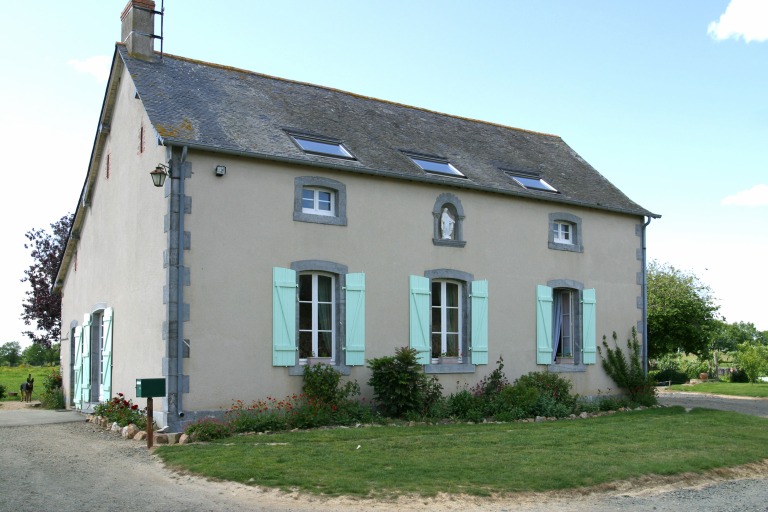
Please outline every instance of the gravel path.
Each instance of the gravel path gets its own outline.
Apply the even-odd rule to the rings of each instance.
[[[555,493],[521,494],[506,499],[483,499],[471,497],[402,498],[392,502],[312,497],[283,493],[177,474],[165,470],[157,458],[147,451],[145,443],[127,440],[83,422],[0,428],[0,511],[16,512],[50,510],[59,512],[80,511],[222,511],[226,510],[294,512],[322,511],[395,510],[399,512],[432,511],[570,511],[574,512],[711,510],[720,511],[768,511],[768,462],[702,475],[684,475],[672,478],[647,478],[589,489]],[[699,397],[685,402],[686,396],[664,394],[660,400],[665,404],[672,400],[683,401],[680,405],[695,407],[707,403]],[[768,414],[768,400],[764,400],[756,413]],[[741,400],[725,399],[729,403],[752,407]],[[722,397],[711,403],[721,403]]]

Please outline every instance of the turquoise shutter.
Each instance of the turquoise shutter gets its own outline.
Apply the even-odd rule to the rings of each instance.
[[[77,326],[74,331],[75,343],[74,383],[70,384],[74,387],[73,398],[75,406],[79,408],[82,401],[82,366],[83,362],[82,357],[82,326]]]
[[[99,400],[102,402],[111,399],[112,365],[112,331],[113,309],[108,307],[103,313],[104,344],[101,356],[103,372],[100,390],[101,391]]]
[[[297,277],[295,270],[276,267],[273,270],[273,366],[295,366],[297,346],[296,341],[296,302]]]
[[[82,344],[83,348],[82,355],[82,362],[81,383],[82,403],[89,403],[91,399],[90,389],[91,391],[91,365],[90,361],[91,353],[91,316],[87,313],[84,317],[82,332]]]
[[[553,306],[553,292],[552,288],[541,285],[537,285],[536,328],[537,352],[537,364],[553,364],[552,336]]]
[[[424,277],[410,275],[410,348],[417,350],[417,359],[420,364],[429,364],[431,360],[430,327],[430,283],[429,279]]]
[[[353,273],[346,275],[345,297],[346,305],[346,337],[345,356],[346,364],[350,366],[365,364],[365,273]]]
[[[583,364],[596,364],[596,293],[595,289],[585,289],[582,293],[582,309],[583,321],[582,344],[582,360]]]
[[[488,364],[488,280],[472,281],[471,286],[471,363],[474,364]]]

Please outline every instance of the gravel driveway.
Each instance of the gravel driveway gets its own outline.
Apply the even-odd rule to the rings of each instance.
[[[685,475],[669,479],[649,478],[581,491],[516,495],[512,498],[493,500],[470,497],[403,498],[390,502],[300,496],[176,474],[165,470],[157,458],[147,451],[145,443],[125,440],[114,434],[92,426],[84,421],[25,426],[0,426],[0,511],[14,512],[52,510],[59,512],[80,511],[222,511],[227,510],[262,511],[354,511],[363,510],[413,512],[427,509],[431,511],[571,511],[575,512],[712,510],[720,512],[733,511],[768,511],[768,462],[706,475]],[[710,402],[699,396],[688,399],[684,395],[662,393],[661,403],[694,407],[724,403],[746,408],[762,416],[768,416],[768,399],[759,406],[741,400],[718,397]],[[41,411],[29,410],[27,414],[33,415]]]

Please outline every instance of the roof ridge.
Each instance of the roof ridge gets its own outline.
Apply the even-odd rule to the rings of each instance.
[[[362,99],[420,111],[432,114],[506,129],[548,137],[563,140],[559,135],[525,129],[488,121],[450,114],[394,101],[377,98],[332,87],[310,83],[298,80],[289,79],[237,67],[214,63],[192,58],[175,55],[163,52],[163,57],[169,57],[178,60],[235,72],[245,73],[279,81],[316,88],[347,95]],[[117,45],[124,46],[122,42]],[[156,50],[156,54],[161,55]]]

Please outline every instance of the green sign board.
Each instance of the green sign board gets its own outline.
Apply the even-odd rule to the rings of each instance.
[[[136,396],[146,398],[162,397],[166,396],[166,378],[145,378],[143,379],[136,379]]]

